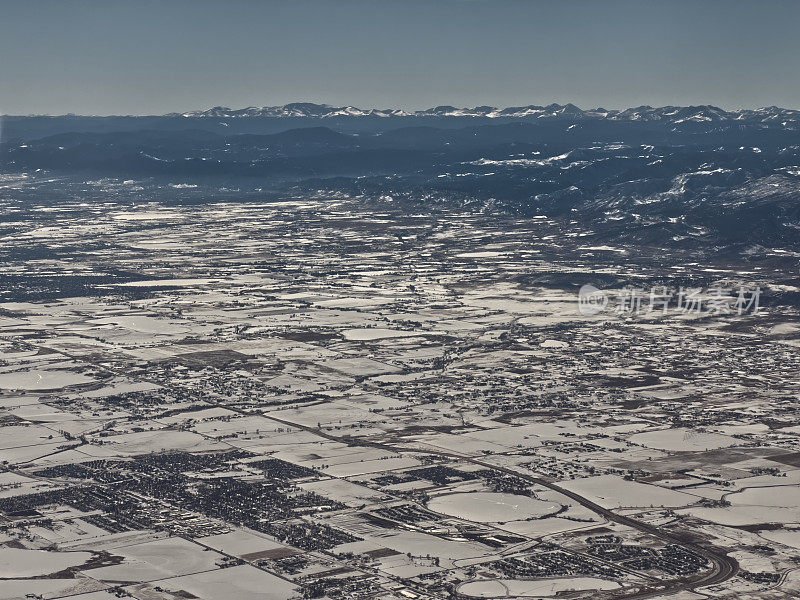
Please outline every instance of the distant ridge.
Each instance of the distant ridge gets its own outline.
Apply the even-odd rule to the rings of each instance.
[[[618,110],[610,110],[599,108],[584,110],[570,103],[565,105],[555,104],[544,106],[535,105],[501,108],[482,106],[471,108],[460,108],[452,106],[442,106],[416,111],[407,111],[399,109],[366,109],[349,106],[336,106],[304,102],[275,106],[253,107],[234,109],[220,106],[205,110],[182,113],[171,113],[165,116],[192,118],[250,118],[254,117],[326,119],[348,117],[377,117],[381,118],[426,117],[467,117],[501,119],[566,119],[570,120],[599,119],[622,121],[669,121],[677,123],[690,122],[706,123],[735,121],[758,122],[774,125],[800,124],[800,110],[783,108],[773,106],[754,109],[744,109],[729,111],[711,105],[654,107],[642,106]]]
[[[11,198],[40,197],[40,181],[108,182],[108,193],[133,200],[141,193],[178,202],[237,196],[243,190],[299,196],[321,193],[379,203],[388,200],[409,211],[441,205],[502,212],[515,217],[541,216],[578,222],[592,231],[592,246],[638,244],[741,256],[761,261],[774,247],[792,250],[782,258],[795,261],[800,244],[800,111],[775,108],[729,111],[710,106],[583,110],[573,105],[461,109],[444,105],[424,111],[368,110],[298,102],[284,106],[235,110],[219,108],[191,113],[140,117],[4,117],[0,146],[0,171],[14,182]]]

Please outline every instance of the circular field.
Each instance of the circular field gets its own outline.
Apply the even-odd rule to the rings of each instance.
[[[592,590],[609,590],[621,587],[617,582],[589,577],[573,577],[536,580],[525,580],[503,579],[468,582],[459,587],[458,592],[463,595],[474,598],[496,599],[505,598],[539,598],[556,596],[563,592],[568,592]]]
[[[685,428],[675,428],[650,431],[632,435],[629,439],[630,441],[650,448],[669,451],[705,451],[729,447],[741,443],[737,439],[729,436],[712,433],[701,432]]]
[[[475,522],[491,523],[521,520],[542,517],[557,512],[561,508],[559,504],[519,495],[505,493],[483,492],[449,494],[437,497],[429,501],[428,508],[439,513]]]

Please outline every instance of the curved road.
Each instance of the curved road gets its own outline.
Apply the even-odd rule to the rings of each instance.
[[[710,572],[696,578],[666,581],[663,588],[644,590],[631,594],[625,594],[618,597],[628,600],[640,600],[662,596],[696,588],[720,583],[734,576],[739,568],[738,562],[725,554],[681,539],[677,536],[656,526],[625,516],[617,514],[574,492],[540,478],[522,473],[509,468],[488,463],[479,459],[451,452],[427,449],[416,451],[462,461],[515,476],[534,484],[542,486],[568,497],[575,502],[610,521],[624,525],[658,538],[665,542],[681,546],[708,559],[713,566]],[[284,425],[307,431],[327,439],[345,444],[379,448],[396,453],[414,452],[414,450],[380,442],[359,441],[347,436],[335,436],[315,427],[306,426],[281,419],[269,414],[263,416]]]
[[[622,597],[629,599],[640,599],[656,597],[702,586],[712,585],[723,582],[735,575],[739,567],[735,559],[724,554],[681,539],[677,536],[647,523],[626,516],[620,515],[595,503],[580,495],[551,482],[504,467],[490,464],[480,460],[462,456],[461,460],[516,476],[564,495],[577,503],[609,520],[638,530],[670,543],[684,547],[708,559],[713,565],[712,571],[698,578],[691,580],[677,580],[667,583],[667,587],[661,590],[644,591]]]

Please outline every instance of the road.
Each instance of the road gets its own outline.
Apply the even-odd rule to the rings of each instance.
[[[739,568],[737,560],[723,553],[687,541],[659,527],[625,516],[617,514],[576,493],[544,479],[468,456],[456,453],[425,448],[425,453],[466,462],[521,478],[532,484],[542,486],[565,496],[609,521],[615,522],[655,537],[666,543],[679,545],[708,559],[712,566],[711,571],[696,578],[667,581],[663,588],[643,590],[630,594],[624,594],[617,597],[627,600],[644,600],[648,598],[654,598],[700,587],[718,584],[734,576]],[[335,436],[316,427],[303,425],[282,419],[269,414],[263,416],[286,426],[308,431],[329,440],[350,445],[359,445],[379,448],[396,453],[408,453],[411,449],[380,442],[359,441],[347,436]]]

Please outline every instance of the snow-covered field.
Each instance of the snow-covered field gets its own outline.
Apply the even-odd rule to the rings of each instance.
[[[515,521],[538,518],[557,512],[560,508],[559,504],[520,495],[486,492],[472,492],[441,495],[434,498],[428,502],[428,508],[436,512],[467,520],[485,523]]]
[[[0,547],[0,578],[8,579],[41,576],[55,573],[71,567],[82,565],[91,558],[91,554],[87,552],[56,552]]]
[[[556,596],[563,592],[593,590],[611,590],[619,588],[619,584],[613,581],[589,577],[571,577],[536,580],[526,580],[504,579],[468,582],[457,589],[460,593],[470,597],[479,598],[536,598]]]
[[[24,371],[0,373],[0,389],[15,390],[47,390],[60,389],[69,386],[93,382],[93,378],[79,373],[61,370],[45,370],[35,369]]]
[[[633,435],[628,438],[631,442],[656,449],[672,451],[694,451],[709,450],[733,446],[742,443],[738,440],[728,436],[712,433],[708,433],[682,428],[650,431]]]

